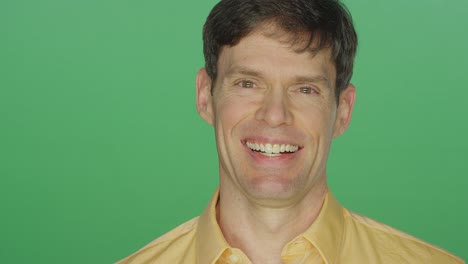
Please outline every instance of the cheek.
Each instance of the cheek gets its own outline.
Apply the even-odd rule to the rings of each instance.
[[[296,112],[295,118],[297,123],[300,123],[300,127],[301,125],[307,134],[308,133],[313,138],[311,139],[315,141],[320,138],[326,137],[330,137],[333,130],[334,122],[333,114],[329,111],[323,109],[319,107],[310,107],[304,111],[300,111]]]
[[[215,107],[216,123],[220,126],[226,131],[230,131],[235,128],[237,124],[244,120],[249,116],[254,113],[256,108],[256,103],[250,102],[244,98],[239,98],[235,96],[232,96],[218,101]]]

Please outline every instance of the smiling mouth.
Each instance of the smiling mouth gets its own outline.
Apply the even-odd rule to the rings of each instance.
[[[263,155],[271,157],[277,157],[282,155],[283,154],[290,154],[296,152],[300,149],[299,146],[295,145],[287,144],[269,144],[271,143],[263,144],[250,142],[246,141],[246,146],[253,151],[257,152]]]

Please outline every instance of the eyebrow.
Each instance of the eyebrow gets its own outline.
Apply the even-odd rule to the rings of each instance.
[[[230,68],[225,76],[230,77],[237,75],[243,75],[255,77],[259,77],[259,78],[263,77],[263,74],[259,71],[249,68],[241,66],[235,66],[231,68]],[[330,80],[326,77],[322,75],[312,75],[310,76],[298,75],[292,77],[293,80],[298,83],[324,83],[328,86],[326,87],[331,87],[330,82]]]
[[[262,74],[258,71],[244,67],[240,66],[234,66],[229,69],[226,75],[226,76],[230,77],[234,75],[246,75],[256,77],[262,77]]]
[[[296,82],[309,83],[324,83],[328,86],[330,86],[330,84],[329,79],[324,76],[320,75],[316,75],[318,76],[296,76],[295,79]]]

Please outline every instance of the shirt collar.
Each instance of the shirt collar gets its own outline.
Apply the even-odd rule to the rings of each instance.
[[[218,201],[219,197],[219,188],[213,196],[211,201],[201,215],[198,222],[196,239],[197,257],[198,263],[215,263],[225,250],[230,247],[223,235],[217,222],[216,215],[216,205]]]
[[[325,263],[335,263],[340,252],[344,234],[344,216],[343,211],[344,209],[335,198],[332,193],[328,192],[321,210],[317,218],[311,226],[305,231],[303,235],[320,253],[323,258]]]
[[[321,210],[317,218],[314,222],[301,236],[310,242],[319,252],[324,259],[324,263],[335,263],[340,250],[344,231],[344,220],[343,211],[344,209],[330,192],[328,192]],[[213,196],[211,201],[200,216],[197,229],[197,257],[198,263],[215,263],[225,250],[230,248],[221,231],[216,219],[216,205],[219,198],[219,188]]]

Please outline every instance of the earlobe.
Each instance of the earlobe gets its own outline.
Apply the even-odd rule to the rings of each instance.
[[[347,88],[341,92],[339,99],[339,103],[336,115],[335,125],[334,126],[333,137],[337,137],[344,133],[350,124],[353,111],[356,94],[356,90],[353,84],[349,84]]]
[[[199,114],[208,124],[213,125],[213,116],[211,88],[211,79],[208,74],[205,68],[203,68],[198,71],[196,78],[196,107]]]

